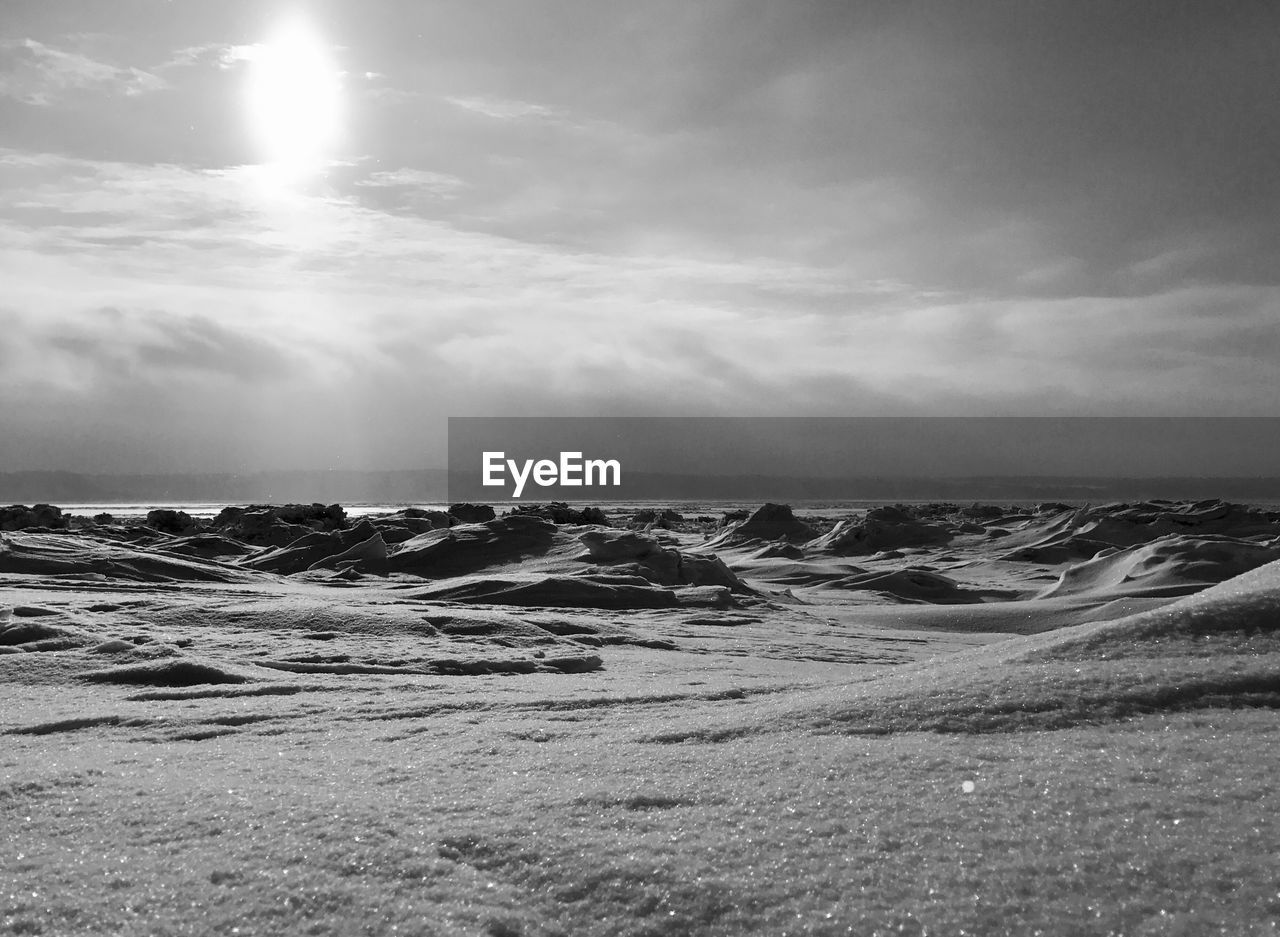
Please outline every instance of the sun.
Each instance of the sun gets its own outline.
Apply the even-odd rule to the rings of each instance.
[[[264,164],[286,176],[298,176],[317,171],[330,158],[340,133],[342,121],[341,73],[329,55],[328,46],[310,23],[300,16],[280,21],[267,41],[252,47],[247,82],[247,109],[249,121]]]

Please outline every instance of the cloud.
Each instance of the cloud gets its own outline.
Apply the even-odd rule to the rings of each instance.
[[[157,75],[137,68],[115,66],[76,52],[58,49],[32,39],[18,40],[0,40],[0,96],[8,97],[33,106],[51,106],[78,92],[98,92],[113,95],[135,96],[164,89],[168,84]]]
[[[454,198],[460,190],[467,187],[467,182],[450,174],[403,167],[395,170],[377,171],[355,182],[355,186],[374,188],[387,188],[406,189],[440,198]]]
[[[261,189],[251,170],[210,172],[10,154],[0,165],[15,174],[8,201],[24,206],[32,221],[0,224],[0,258],[13,272],[8,301],[28,311],[29,322],[54,322],[102,307],[183,310],[160,320],[130,318],[119,330],[129,341],[127,354],[105,340],[98,358],[161,382],[181,373],[227,377],[251,387],[278,373],[322,399],[349,386],[344,405],[383,406],[405,417],[426,399],[446,413],[449,406],[589,408],[604,400],[632,412],[678,412],[694,403],[705,412],[822,412],[821,388],[841,412],[980,412],[990,407],[1102,412],[1120,404],[1135,413],[1251,413],[1280,403],[1268,372],[1279,352],[1263,339],[1280,301],[1275,288],[1211,284],[1118,297],[987,297],[919,289],[907,281],[857,277],[854,270],[746,255],[656,251],[594,252],[466,230],[442,219],[383,211],[335,192],[291,193]],[[231,336],[254,337],[267,348],[289,349],[295,366],[235,343]],[[379,182],[421,182],[435,177],[390,170]]]
[[[0,316],[6,327],[5,353],[12,363],[0,383],[13,390],[28,386],[75,395],[109,394],[125,383],[158,389],[178,385],[211,386],[209,382],[262,388],[294,377],[310,364],[303,349],[290,349],[280,336],[271,337],[255,333],[244,320],[221,322],[208,315],[106,306],[92,309],[70,309],[65,312],[2,310]]]
[[[169,57],[157,70],[162,71],[169,69],[214,65],[223,70],[234,68],[238,63],[252,61],[260,54],[263,44],[239,44],[219,42],[212,42],[183,47],[172,52]]]
[[[760,254],[762,243],[817,264],[856,258],[864,276],[900,279],[919,288],[1012,296],[1131,295],[1204,281],[1274,283],[1280,242],[1275,174],[1264,167],[1279,143],[1280,99],[1267,91],[1275,76],[1267,39],[1277,27],[1275,10],[1256,3],[1228,18],[1206,7],[1137,4],[1125,12],[1099,5],[1039,4],[1034,15],[1013,16],[1005,4],[765,2],[744,0],[695,5],[656,3],[605,12],[580,3],[570,6],[597,41],[586,45],[545,5],[508,5],[481,30],[475,14],[450,6],[443,16],[409,15],[401,25],[405,60],[424,51],[433,60],[420,87],[439,86],[458,109],[490,117],[479,127],[409,105],[387,122],[385,148],[410,121],[431,139],[433,165],[473,182],[473,200],[492,195],[476,213],[504,234],[548,229],[561,241],[613,249],[629,241],[715,243]],[[1134,281],[1129,270],[1193,241],[1199,258]]]
[[[297,365],[274,342],[226,326],[206,316],[176,314],[153,310],[122,310],[110,306],[93,312],[74,323],[63,323],[58,332],[51,336],[48,344],[76,358],[78,367],[119,369],[132,373],[142,373],[166,381],[194,374],[206,374],[259,384],[271,383],[291,374]]]
[[[445,99],[460,108],[498,120],[565,120],[565,114],[549,106],[524,101],[505,99],[491,96],[475,96],[471,97],[450,97]]]

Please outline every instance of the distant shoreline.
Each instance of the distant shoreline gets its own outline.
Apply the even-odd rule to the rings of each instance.
[[[1030,508],[1050,500],[1072,507],[1096,506],[1106,503],[1106,499],[963,499],[949,502],[943,499],[918,498],[914,499],[773,499],[787,504],[799,512],[811,515],[842,516],[889,504],[917,505],[935,503],[982,504]],[[251,504],[318,503],[305,501],[295,502],[192,502],[155,500],[143,502],[43,502],[59,508],[65,516],[91,517],[104,513],[111,514],[117,519],[142,518],[155,509],[182,511],[194,518],[205,520],[213,518],[223,509],[230,506],[247,506]],[[771,499],[661,499],[617,501],[571,500],[563,502],[572,506],[601,506],[610,514],[627,514],[645,508],[671,508],[686,514],[718,514],[741,509],[753,509]],[[339,502],[349,518],[371,517],[398,512],[406,508],[417,508],[433,511],[446,511],[448,502],[414,502]],[[501,514],[517,506],[548,502],[535,499],[487,502]],[[1268,499],[1243,499],[1241,503],[1269,510],[1280,510],[1280,497]],[[3,504],[20,503],[0,500]]]
[[[624,476],[624,486],[610,491],[611,497],[582,497],[582,491],[540,491],[538,497],[490,503],[513,504],[552,500],[599,504],[713,502],[866,503],[940,501],[1105,503],[1110,501],[1223,499],[1244,502],[1280,502],[1280,477],[1209,477],[1127,478],[1048,476],[919,477],[874,477],[812,478],[751,476],[667,475],[637,472]],[[363,472],[346,470],[289,472],[123,475],[38,471],[0,473],[0,504],[44,502],[63,505],[147,505],[153,507],[263,503],[340,503],[346,505],[441,505],[474,498],[451,498],[447,470],[430,469],[414,471]]]

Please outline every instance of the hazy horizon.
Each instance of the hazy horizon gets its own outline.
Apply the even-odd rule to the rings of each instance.
[[[594,504],[704,502],[762,503],[943,501],[960,502],[1132,502],[1157,498],[1186,501],[1214,499],[1256,504],[1280,504],[1280,477],[1185,477],[989,476],[949,477],[896,476],[840,477],[635,473],[625,473],[622,489],[527,488],[522,497],[511,501],[504,491],[462,486],[443,469],[372,472],[312,470],[295,472],[275,471],[245,475],[79,475],[68,473],[0,473],[0,505],[50,503],[58,506],[124,504],[174,507],[258,503],[340,503],[347,505],[445,504],[461,501],[497,504],[524,504],[566,501]]]

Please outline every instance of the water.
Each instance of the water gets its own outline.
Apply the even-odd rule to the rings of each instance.
[[[212,518],[230,503],[245,506],[246,502],[156,502],[121,503],[66,503],[58,505],[65,514],[91,517],[100,513],[108,513],[118,518],[145,516],[150,510],[161,509],[181,510],[195,518]],[[606,513],[631,512],[643,508],[672,508],[687,517],[702,515],[717,515],[731,510],[752,509],[760,506],[761,501],[715,500],[666,501],[590,502],[570,502],[576,504],[600,506]],[[885,504],[904,503],[909,504],[928,503],[933,500],[884,499],[880,500],[791,500],[786,502],[798,513],[822,516],[841,516]],[[396,512],[408,507],[442,511],[449,506],[441,502],[355,502],[342,504],[349,518]],[[979,503],[1032,507],[1039,502],[1033,500],[988,499]],[[1280,510],[1280,500],[1252,500],[1244,502],[1268,510]],[[501,514],[516,504],[539,502],[531,500],[520,502],[495,502],[491,505]],[[1082,506],[1091,502],[1077,499],[1068,499],[1061,502],[1074,506]],[[974,503],[964,499],[954,502],[960,504]]]
[[[116,517],[144,516],[152,510],[163,509],[179,510],[197,518],[212,518],[229,504],[247,505],[243,502],[148,502],[118,503],[65,503],[57,505],[65,514],[92,517],[100,513],[109,513]],[[448,505],[436,503],[358,503],[343,505],[348,517],[354,517],[398,511],[406,507],[415,507],[430,510],[444,510]]]

